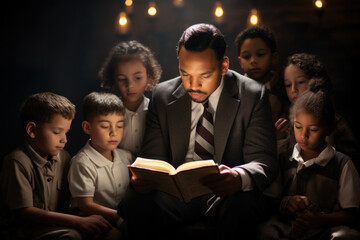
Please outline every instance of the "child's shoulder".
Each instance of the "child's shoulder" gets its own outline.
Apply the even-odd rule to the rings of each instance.
[[[122,161],[127,164],[131,164],[134,160],[135,157],[134,156],[130,151],[124,149],[118,148],[117,148],[113,151],[116,151],[117,154],[121,160]]]

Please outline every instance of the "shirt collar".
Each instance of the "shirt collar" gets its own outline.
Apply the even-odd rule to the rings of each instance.
[[[51,161],[40,156],[30,144],[28,141],[25,141],[25,147],[29,153],[33,162],[35,163],[35,165],[42,168],[50,162],[50,163],[54,163],[58,161],[59,161],[58,155],[54,156],[51,157]]]
[[[99,153],[96,149],[91,146],[90,141],[89,139],[85,146],[85,153],[93,163],[99,167],[102,167],[113,164],[118,158],[116,151],[112,151],[113,153],[113,162],[104,157],[103,155]]]
[[[128,114],[134,114],[143,112],[148,110],[149,100],[150,99],[144,96],[142,97],[144,97],[142,102],[136,111],[137,112],[134,112],[130,110],[125,107],[125,112]]]
[[[322,166],[326,166],[330,160],[334,157],[335,153],[335,149],[329,144],[327,146],[317,157],[310,159],[305,162],[304,161],[300,154],[301,152],[301,147],[297,143],[294,147],[293,152],[289,160],[291,161],[295,160],[302,163],[307,167],[312,166],[310,165],[316,164]]]
[[[214,112],[216,111],[220,96],[223,89],[224,83],[224,78],[223,75],[219,85],[215,91],[209,96],[209,103],[210,107],[213,111]]]

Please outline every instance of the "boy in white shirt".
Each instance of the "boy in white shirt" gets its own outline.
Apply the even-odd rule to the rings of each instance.
[[[72,206],[79,209],[82,214],[88,215],[96,213],[102,216],[110,222],[114,226],[112,231],[104,237],[107,239],[120,239],[122,234],[119,228],[122,220],[117,214],[116,210],[119,203],[124,195],[130,180],[130,176],[127,167],[133,160],[132,154],[129,151],[117,148],[123,136],[124,116],[124,108],[121,100],[114,94],[102,92],[92,92],[83,99],[83,114],[84,120],[82,124],[83,131],[91,137],[86,144],[72,159],[68,176],[70,189],[72,197]]]

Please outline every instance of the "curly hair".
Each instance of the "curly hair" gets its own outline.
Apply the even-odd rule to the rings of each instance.
[[[143,64],[147,70],[147,74],[150,76],[150,80],[147,86],[146,90],[151,90],[159,81],[161,77],[162,72],[162,68],[158,62],[155,58],[153,52],[147,47],[137,41],[134,40],[130,41],[124,41],[119,43],[112,48],[109,54],[99,72],[98,75],[101,81],[101,87],[107,89],[112,89],[115,83],[115,78],[114,74],[117,63],[125,61],[136,60],[140,60]]]
[[[288,57],[284,67],[285,68],[290,65],[293,65],[299,67],[305,74],[308,78],[308,79],[315,78],[321,78],[330,85],[330,79],[326,70],[325,66],[321,61],[318,56],[314,55],[315,54],[303,53],[296,53]]]
[[[276,52],[277,46],[275,36],[272,30],[264,25],[260,26],[253,26],[245,29],[238,34],[234,42],[237,49],[237,53],[239,56],[241,48],[241,47],[244,41],[247,39],[252,38],[250,39],[258,38],[262,39],[270,49],[272,53]]]

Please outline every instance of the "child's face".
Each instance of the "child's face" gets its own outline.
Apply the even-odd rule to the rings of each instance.
[[[40,156],[46,159],[50,156],[56,156],[64,147],[67,141],[66,135],[70,128],[72,120],[66,119],[59,114],[55,114],[48,123],[43,123],[36,125],[33,131],[29,136],[34,144],[34,148]]]
[[[300,68],[296,66],[291,64],[284,69],[284,82],[287,94],[288,97],[291,103],[294,103],[299,96],[308,89],[309,80],[307,76],[305,74]]]
[[[323,150],[326,136],[328,135],[326,127],[320,122],[319,118],[310,113],[305,110],[300,110],[302,111],[297,112],[294,121],[294,132],[296,141],[300,146],[304,153],[313,153],[317,155]]]
[[[123,61],[118,63],[115,69],[115,83],[122,96],[122,99],[125,105],[141,103],[143,99],[143,94],[149,81],[147,71],[145,67],[141,61],[137,60],[133,60],[129,61]]]
[[[243,71],[251,78],[263,83],[264,77],[268,74],[271,69],[271,66],[276,63],[277,59],[277,54],[271,52],[270,48],[267,45],[262,39],[258,38],[248,38],[242,43],[238,60]]]
[[[113,150],[118,146],[123,136],[124,116],[116,113],[105,115],[100,115],[93,118],[90,122],[84,121],[83,124],[83,130],[90,136],[91,140],[91,145],[100,153],[107,156]]]

